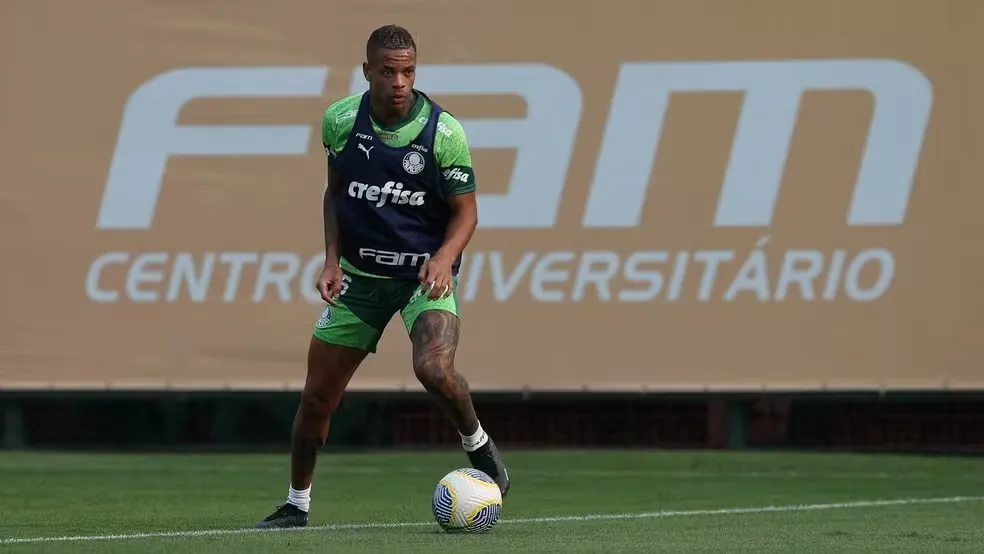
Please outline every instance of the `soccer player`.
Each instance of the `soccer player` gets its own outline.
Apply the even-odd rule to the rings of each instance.
[[[328,156],[328,185],[324,194],[325,266],[316,285],[326,305],[314,328],[308,351],[306,380],[292,431],[291,478],[287,501],[256,526],[261,527],[299,527],[307,525],[316,456],[328,437],[329,422],[352,375],[368,354],[374,352],[386,324],[399,311],[411,339],[413,372],[427,391],[439,402],[461,435],[462,445],[472,466],[492,476],[505,496],[511,483],[497,448],[476,417],[467,380],[455,370],[454,359],[459,337],[458,305],[455,292],[461,256],[477,225],[476,188],[470,153],[462,126],[454,117],[414,87],[417,52],[411,33],[399,26],[389,24],[374,31],[369,37],[363,71],[370,90],[330,104],[323,117],[323,143]]]

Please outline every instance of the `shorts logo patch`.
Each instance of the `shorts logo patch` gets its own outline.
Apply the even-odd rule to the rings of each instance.
[[[323,329],[327,328],[330,324],[332,316],[331,306],[327,305],[322,313],[320,317],[315,324],[315,327],[319,329]]]
[[[420,173],[424,168],[425,164],[423,156],[418,152],[412,151],[407,153],[403,159],[403,167],[408,174],[415,175]]]

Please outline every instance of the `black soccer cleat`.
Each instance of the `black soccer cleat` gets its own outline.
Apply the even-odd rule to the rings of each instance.
[[[490,436],[487,442],[475,451],[466,453],[471,463],[473,468],[483,472],[490,476],[496,483],[499,487],[503,498],[508,494],[511,482],[501,456]]]
[[[285,503],[277,508],[274,512],[255,525],[256,528],[286,528],[305,527],[308,522],[308,513],[289,503]]]

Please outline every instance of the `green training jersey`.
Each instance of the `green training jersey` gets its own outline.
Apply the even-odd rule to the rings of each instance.
[[[463,127],[450,113],[444,111],[439,115],[433,150],[434,157],[438,164],[442,181],[441,185],[447,195],[466,194],[477,190],[470,151]],[[323,114],[322,129],[323,146],[332,156],[337,156],[345,147],[355,123],[363,93],[358,93],[341,99],[330,105]],[[407,117],[394,125],[384,126],[372,119],[372,126],[379,139],[389,146],[398,148],[407,146],[422,132],[429,118],[432,108],[431,103],[421,95],[417,100]],[[345,273],[380,278],[388,277],[367,273],[359,270],[342,257],[340,264]]]
[[[441,171],[442,185],[447,194],[454,195],[475,192],[476,186],[470,151],[463,127],[449,112],[442,112],[438,120],[433,154]],[[328,151],[337,155],[343,150],[354,125],[362,96],[360,92],[337,101],[325,110],[322,125],[323,146]],[[372,124],[378,138],[390,147],[404,147],[411,143],[424,128],[432,109],[430,102],[419,94],[416,103],[406,118],[394,125],[382,126],[373,119]]]

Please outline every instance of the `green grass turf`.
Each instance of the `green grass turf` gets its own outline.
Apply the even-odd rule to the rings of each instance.
[[[13,543],[12,539],[247,528],[284,500],[288,476],[287,455],[179,455],[0,453],[0,552],[156,553],[161,552],[256,553],[335,552],[597,552],[984,552],[984,500],[731,514],[699,512],[703,510],[822,504],[889,499],[984,497],[984,459],[718,452],[506,451],[514,488],[505,500],[502,522],[485,535],[446,535],[438,529],[430,512],[431,492],[443,473],[467,464],[462,452],[351,454],[322,454],[313,489],[312,525],[375,523],[412,523],[404,527],[320,529],[304,531]],[[690,510],[697,512],[647,518],[509,522],[516,519]]]

